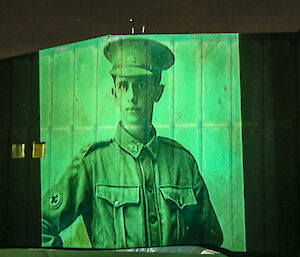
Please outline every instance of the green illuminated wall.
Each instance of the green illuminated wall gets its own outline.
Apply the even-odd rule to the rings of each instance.
[[[195,35],[138,35],[158,41],[168,46],[175,54],[175,65],[162,73],[162,83],[166,86],[160,102],[155,104],[153,122],[159,135],[175,139],[191,152],[197,161],[201,173],[207,185],[212,203],[214,207],[224,234],[224,242],[222,247],[236,251],[246,250],[245,239],[244,188],[243,181],[240,82],[239,72],[239,41],[238,34],[199,34]],[[91,142],[110,139],[113,135],[118,119],[111,93],[113,81],[109,73],[111,66],[103,54],[103,46],[112,38],[118,36],[106,36],[94,39],[40,51],[40,95],[41,141],[46,141],[46,158],[41,161],[41,173],[42,194],[54,183],[81,148]],[[90,247],[80,217],[75,223],[62,233],[65,247]]]

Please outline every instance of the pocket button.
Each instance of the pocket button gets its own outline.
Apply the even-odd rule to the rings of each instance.
[[[151,224],[155,224],[157,221],[157,219],[155,215],[151,215],[150,218],[150,220],[149,220]]]
[[[146,190],[148,193],[152,194],[153,192],[153,188],[151,187],[147,187]]]

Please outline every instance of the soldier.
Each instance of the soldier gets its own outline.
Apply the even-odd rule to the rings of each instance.
[[[93,144],[84,149],[75,159],[60,179],[43,198],[42,231],[43,246],[63,246],[59,233],[70,225],[81,214],[83,219],[93,248],[127,248],[174,245],[207,245],[220,246],[223,241],[223,235],[215,213],[210,201],[207,189],[198,169],[196,162],[191,153],[178,143],[170,139],[157,136],[156,131],[152,124],[153,104],[159,101],[164,88],[160,83],[162,71],[171,67],[174,62],[173,53],[165,46],[155,41],[137,38],[123,38],[108,43],[104,49],[105,56],[112,64],[111,74],[115,83],[111,92],[120,111],[120,120],[113,140]]]

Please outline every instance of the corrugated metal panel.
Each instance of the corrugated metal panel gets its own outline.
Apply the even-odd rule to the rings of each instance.
[[[157,129],[158,135],[169,137],[179,142],[191,152],[197,161],[201,173],[208,187],[210,195],[225,236],[223,247],[233,250],[245,250],[245,228],[243,186],[241,115],[239,72],[239,46],[237,34],[201,34],[196,35],[153,35],[141,36],[159,41],[168,46],[173,52],[175,56],[175,65],[162,74],[162,84],[166,85],[161,101],[154,106],[153,124]],[[50,49],[40,51],[40,90],[41,112],[41,140],[46,142],[47,152],[46,157],[42,162],[42,191],[46,191],[62,172],[82,146],[88,143],[107,139],[113,136],[114,130],[118,120],[110,90],[113,85],[112,79],[109,74],[110,64],[103,55],[103,47],[112,37],[108,36]],[[73,238],[69,245],[66,241],[65,246],[75,247],[88,245]],[[65,232],[65,239],[75,234],[74,227]]]

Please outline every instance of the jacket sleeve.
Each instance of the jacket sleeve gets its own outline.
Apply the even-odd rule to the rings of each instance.
[[[58,182],[51,186],[49,191],[42,197],[42,218],[41,222],[42,232],[42,247],[62,247],[63,244],[59,233],[73,223],[79,215],[83,214],[83,210],[87,210],[90,205],[92,189],[91,183],[89,162],[83,158],[76,158],[66,170],[58,181]]]
[[[195,182],[196,188],[195,193],[198,205],[198,210],[200,211],[199,216],[198,222],[199,226],[198,227],[202,231],[197,231],[198,235],[200,232],[200,237],[203,245],[219,246],[223,243],[223,234],[215,212],[211,203],[206,185],[205,184],[202,177],[199,172],[196,161],[194,161],[193,166],[193,170],[195,178]]]

